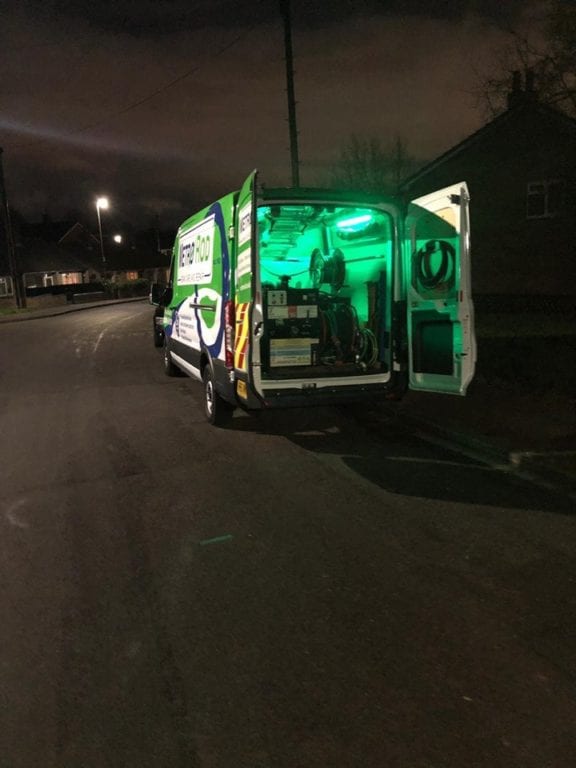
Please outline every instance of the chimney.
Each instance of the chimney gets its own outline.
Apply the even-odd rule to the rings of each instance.
[[[512,109],[518,106],[525,104],[529,101],[533,101],[538,97],[535,88],[535,72],[531,69],[526,69],[524,73],[524,80],[525,86],[523,90],[522,85],[522,79],[520,71],[514,71],[512,75],[512,86],[511,90],[508,94],[507,101],[508,109]]]
[[[508,94],[507,101],[508,109],[511,109],[519,105],[523,101],[523,96],[520,71],[517,70],[512,73],[512,86],[511,90]]]

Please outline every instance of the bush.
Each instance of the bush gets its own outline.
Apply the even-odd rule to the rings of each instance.
[[[103,282],[104,288],[107,294],[114,298],[127,298],[144,296],[148,295],[150,288],[150,284],[148,280],[141,278],[140,279],[127,281],[118,281],[114,282],[107,280]]]

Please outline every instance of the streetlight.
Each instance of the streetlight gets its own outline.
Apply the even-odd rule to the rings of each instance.
[[[113,237],[113,241],[118,244],[121,244],[123,239],[121,234],[115,234]]]
[[[98,220],[99,232],[101,251],[101,257],[103,265],[105,265],[106,261],[104,249],[104,244],[103,240],[100,210],[107,210],[109,207],[109,202],[107,197],[101,197],[96,200],[96,205]]]

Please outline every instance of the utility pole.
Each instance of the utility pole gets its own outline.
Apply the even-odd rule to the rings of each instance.
[[[284,24],[284,41],[285,53],[288,114],[292,178],[292,186],[296,187],[300,187],[299,170],[298,135],[296,121],[296,107],[294,87],[293,59],[291,25],[291,15],[290,0],[280,0],[280,6]]]
[[[0,198],[1,214],[5,237],[5,241],[8,258],[8,267],[12,281],[12,285],[18,308],[26,308],[26,295],[16,265],[15,251],[10,213],[6,191],[3,164],[3,148],[0,147]]]

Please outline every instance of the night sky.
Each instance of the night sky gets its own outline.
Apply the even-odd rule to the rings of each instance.
[[[2,3],[0,144],[4,149],[5,180],[11,205],[31,219],[65,217],[71,210],[92,211],[96,195],[108,194],[115,215],[143,224],[158,216],[163,226],[173,226],[201,205],[233,189],[256,166],[267,185],[289,185],[290,175],[282,21],[277,0],[254,0],[250,4],[227,0],[117,0],[113,3],[21,0]],[[389,141],[399,134],[417,158],[432,159],[480,127],[487,117],[473,92],[479,76],[489,71],[508,36],[497,26],[506,23],[527,27],[541,3],[492,0],[390,0],[317,2],[292,0],[294,58],[302,185],[322,185],[350,134]]]

